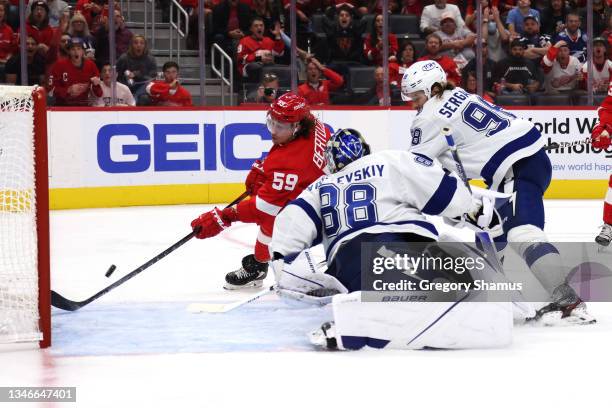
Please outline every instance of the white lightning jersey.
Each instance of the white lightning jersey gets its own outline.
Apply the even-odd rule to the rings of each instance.
[[[496,189],[512,165],[522,158],[533,155],[545,145],[545,140],[530,121],[519,118],[498,106],[487,102],[475,94],[471,94],[460,88],[443,92],[442,98],[434,97],[429,99],[414,119],[411,130],[412,144],[410,151],[420,153],[433,158],[438,158],[444,167],[455,170],[455,164],[445,139],[441,133],[443,127],[449,127],[454,138],[468,179],[483,179],[489,188]]]
[[[436,229],[423,214],[457,217],[469,211],[472,201],[470,193],[459,179],[425,156],[403,151],[382,151],[362,158],[350,164],[339,172],[321,177],[302,192],[298,198],[285,207],[276,218],[270,250],[289,257],[322,241],[330,264],[341,244],[362,233],[408,232],[435,239],[439,238]]]

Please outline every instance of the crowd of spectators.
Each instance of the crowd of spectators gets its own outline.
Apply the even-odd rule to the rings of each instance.
[[[104,0],[78,0],[73,10],[64,0],[35,0],[27,3],[26,16],[26,41],[28,84],[45,86],[49,96],[49,104],[59,106],[112,106],[112,70],[109,61],[109,41],[108,2]],[[179,65],[172,61],[167,62],[159,75],[156,59],[149,52],[146,39],[141,35],[135,35],[127,28],[118,2],[115,6],[115,42],[117,83],[116,88],[116,104],[128,106],[139,105],[174,106],[188,106],[192,104],[191,94],[178,83]],[[0,0],[0,83],[21,84],[21,63],[19,41],[19,21],[13,16],[18,10],[12,2]]]
[[[476,0],[389,0],[389,20],[401,16],[414,16],[390,25],[388,38],[382,39],[382,1],[368,0],[297,0],[297,50],[301,60],[298,91],[314,104],[341,103],[382,103],[382,98],[375,97],[383,91],[379,67],[383,66],[383,43],[388,43],[389,83],[392,104],[401,104],[398,90],[403,72],[415,61],[433,58],[443,67],[452,82],[466,87],[474,83],[476,71],[477,35]],[[481,0],[483,13],[482,23],[483,81],[486,98],[493,100],[500,95],[522,95],[528,97],[546,95],[567,95],[570,104],[586,93],[588,65],[586,55],[588,41],[593,43],[593,82],[595,92],[605,93],[610,79],[610,63],[607,52],[612,40],[612,0],[593,0],[593,39],[589,40],[586,29],[586,0]],[[269,99],[253,98],[257,90],[265,89],[262,73],[274,73],[280,81],[277,96],[288,89],[285,72],[290,58],[288,0],[221,0],[217,3],[206,3],[213,22],[212,39],[235,59],[238,68],[236,75],[242,83],[235,89],[244,91],[244,101],[250,103],[256,100],[267,103]],[[370,77],[364,79],[363,67],[370,67]]]
[[[403,73],[415,61],[433,59],[441,65],[453,83],[475,91],[477,67],[476,6],[482,4],[482,46],[483,98],[492,100],[504,96],[520,96],[532,104],[541,95],[567,95],[569,103],[575,103],[586,94],[589,62],[586,53],[588,42],[593,45],[593,91],[603,94],[607,92],[612,66],[608,56],[612,40],[612,0],[593,0],[593,40],[586,33],[586,0],[388,0],[389,10],[382,10],[382,0],[297,0],[296,21],[299,79],[298,92],[312,104],[382,104],[384,92],[383,50],[388,44],[389,90],[392,104],[400,104],[399,87]],[[56,104],[101,105],[110,103],[110,84],[107,0],[72,0],[73,8],[63,0],[35,0],[28,3],[26,28],[27,34],[28,83],[45,85]],[[290,88],[290,0],[206,0],[205,13],[210,23],[207,48],[215,42],[235,60],[235,90],[245,103],[269,103]],[[115,13],[118,93],[121,105],[191,105],[191,95],[179,82],[179,66],[170,60],[159,73],[156,59],[149,51],[146,38],[130,33],[117,2]],[[18,0],[0,0],[0,83],[19,83],[21,76],[16,15]],[[190,25],[197,27],[197,0],[180,0],[181,5],[190,13]],[[155,1],[167,21],[170,0]],[[383,39],[383,11],[389,15],[389,34]],[[196,35],[187,46],[197,47],[197,29],[190,32]]]

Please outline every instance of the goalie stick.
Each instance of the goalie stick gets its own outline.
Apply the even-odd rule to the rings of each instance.
[[[453,136],[449,127],[444,127],[441,132],[445,138],[451,152],[458,174],[470,193],[472,193],[472,189],[470,185],[463,165],[458,152]],[[488,232],[484,231],[476,232],[476,236],[482,245],[486,256],[491,258],[498,272],[503,274],[503,267],[499,259],[492,239]]]
[[[274,285],[261,290],[241,300],[229,303],[193,303],[187,306],[187,310],[192,313],[223,313],[228,312],[256,300],[265,295],[275,290],[276,286]]]
[[[51,304],[55,307],[69,311],[75,311],[85,306],[109,292],[134,277],[171,253],[183,245],[194,237],[198,231],[194,230],[168,248],[163,251],[142,265],[126,275],[112,284],[104,288],[92,296],[82,301],[77,301],[69,300],[51,289]],[[246,191],[225,207],[226,208],[233,206],[249,195]]]

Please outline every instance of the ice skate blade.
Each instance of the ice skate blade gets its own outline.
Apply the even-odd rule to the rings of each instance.
[[[256,280],[243,285],[234,285],[226,282],[223,287],[224,289],[229,290],[255,289],[260,288],[263,286],[263,280]]]

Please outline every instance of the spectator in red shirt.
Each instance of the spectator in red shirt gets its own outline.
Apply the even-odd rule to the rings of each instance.
[[[82,13],[86,20],[89,27],[90,27],[94,24],[94,20],[103,13],[104,7],[106,0],[78,0],[76,7],[76,11]]]
[[[439,63],[446,73],[447,75],[447,79],[455,84],[461,84],[461,75],[457,66],[451,57],[439,53],[442,45],[442,40],[437,34],[433,33],[426,36],[426,42],[425,55],[419,58],[417,61],[433,60]]]
[[[271,65],[275,63],[275,57],[283,55],[285,46],[281,38],[280,31],[280,26],[278,23],[272,33],[276,39],[263,36],[265,28],[263,19],[259,17],[254,17],[250,27],[251,35],[241,39],[238,46],[237,51],[238,68],[241,75],[249,82],[259,82],[263,65]]]
[[[6,19],[8,8],[5,3],[0,2],[0,83],[4,82],[4,67],[6,63],[16,50],[17,46],[16,37],[11,27],[6,23]]]
[[[383,29],[383,18],[382,14],[377,14],[375,17],[371,32],[368,33],[364,41],[363,53],[365,58],[373,65],[379,66],[382,65],[383,43],[382,33]],[[398,48],[398,43],[396,35],[391,33],[388,35],[389,51],[389,61],[395,61]]]
[[[45,58],[47,65],[51,65],[55,61],[55,57],[57,52],[57,46],[55,36],[55,32],[49,24],[49,17],[48,15],[49,9],[45,1],[39,0],[32,3],[32,11],[26,24],[26,30],[28,35],[33,37],[38,44],[38,52]]]
[[[52,66],[51,70],[50,81],[53,87],[52,92],[55,99],[55,105],[60,106],[87,106],[89,103],[89,96],[90,92],[97,97],[101,97],[103,93],[100,83],[99,72],[95,64],[92,60],[85,58],[85,52],[82,39],[77,37],[71,40],[69,51],[69,59],[60,59]]]
[[[164,64],[162,69],[164,78],[163,80],[154,80],[147,85],[146,90],[151,100],[150,104],[156,106],[192,106],[192,101],[191,94],[185,88],[181,86],[178,80],[179,70],[179,65],[173,61],[169,61]]]
[[[400,53],[399,54],[399,61],[389,63],[389,76],[391,84],[399,85],[406,69],[414,63],[416,59],[416,51],[414,46],[412,42],[409,41],[404,43]]]
[[[307,70],[307,81],[298,87],[298,94],[306,99],[309,105],[319,105],[330,104],[329,92],[337,90],[342,87],[344,81],[342,77],[332,70],[323,66],[317,59],[313,57],[308,61]],[[322,74],[329,79],[321,79]]]

